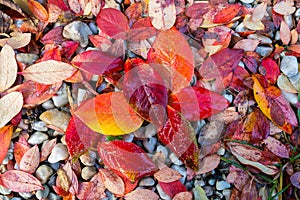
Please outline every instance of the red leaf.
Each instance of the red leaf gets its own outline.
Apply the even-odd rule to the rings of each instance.
[[[188,192],[183,192],[176,194],[172,200],[193,200],[193,194],[192,193],[187,191]]]
[[[217,23],[217,24],[229,22],[231,20],[238,14],[241,8],[241,5],[239,4],[230,4],[221,10],[214,16],[213,23]]]
[[[188,166],[194,170],[198,170],[198,165],[199,159],[198,157],[199,153],[199,149],[194,135],[194,131],[189,121],[188,121],[177,111],[169,106],[167,108],[168,115],[169,117],[163,128],[158,131],[158,137],[161,142],[169,147],[179,158],[181,160]]]
[[[55,137],[54,139],[47,141],[48,142],[44,145],[43,145],[40,156],[40,160],[41,162],[47,159],[48,155],[49,156],[53,149],[56,144],[56,140],[57,140]]]
[[[27,151],[26,152],[23,156],[20,162],[20,170],[24,171],[28,173],[33,174],[36,170],[39,165],[40,159],[40,155],[39,150],[37,145],[35,145],[35,146],[31,148]]]
[[[282,158],[289,158],[289,151],[285,145],[283,144],[278,140],[270,136],[268,137],[263,141],[266,145],[267,148],[274,154]]]
[[[133,191],[128,194],[124,197],[125,199],[126,200],[158,200],[159,198],[159,196],[154,192],[150,190],[146,189],[137,189]]]
[[[45,44],[60,44],[63,40],[62,31],[63,33],[63,26],[58,26],[54,28],[44,35],[42,39],[41,40],[42,43]]]
[[[0,129],[0,142],[1,146],[0,151],[0,163],[2,163],[6,156],[6,154],[10,145],[11,138],[13,133],[13,127],[12,125],[8,125],[1,128]]]
[[[76,41],[65,41],[61,44],[63,49],[62,55],[67,59],[70,60],[72,56],[76,51],[78,46],[79,46],[79,43]]]
[[[99,154],[105,165],[112,169],[112,170],[116,172],[120,172],[132,182],[134,182],[139,179],[145,176],[153,174],[157,169],[155,165],[142,149],[138,146],[132,143],[121,141],[116,140],[111,142],[100,143],[98,150]]]
[[[126,73],[124,79],[123,85],[124,93],[125,98],[136,112],[145,119],[153,123],[158,126],[160,126],[164,123],[165,119],[165,111],[167,103],[167,89],[164,81],[158,72],[153,69],[150,65],[145,64],[143,65],[139,65],[135,67]]]
[[[187,190],[185,186],[178,180],[177,181],[171,182],[170,183],[158,182],[162,189],[166,194],[172,198],[177,194],[182,192],[186,192]]]
[[[208,90],[204,88],[198,87],[186,87],[177,93],[169,95],[169,105],[184,115],[188,120],[195,121],[202,119],[207,118],[224,110],[229,106],[229,102],[222,96],[217,93]]]
[[[110,8],[104,8],[106,9],[102,9],[97,17],[96,21],[99,28],[105,33],[111,37],[116,38],[124,38],[125,34],[124,36],[125,33],[129,28],[127,17],[120,11],[116,9]]]
[[[48,0],[49,5],[50,3],[56,5],[57,6],[64,11],[68,11],[71,9],[66,5],[64,0]]]
[[[264,72],[262,73],[271,84],[275,84],[279,75],[280,75],[280,71],[278,66],[276,62],[272,59],[268,57],[262,60],[261,65],[263,68],[262,70],[260,67],[260,71]]]
[[[106,189],[101,178],[100,173],[98,173],[87,183],[85,182],[81,183],[77,197],[80,199],[91,200],[100,199],[104,197],[105,195],[104,191]],[[86,187],[82,188],[83,184],[87,184]],[[83,189],[84,191],[81,190]],[[80,198],[81,197],[83,198]]]
[[[218,167],[218,166],[220,162],[220,156],[217,154],[214,154],[207,156],[203,158],[200,162],[199,169],[196,173],[199,174],[203,174],[211,171]]]
[[[117,175],[109,170],[105,169],[100,169],[99,171],[103,182],[105,186],[109,191],[118,196],[123,196],[125,192],[125,186],[123,181],[122,178]]]
[[[93,74],[103,75],[112,73],[117,72],[123,69],[123,60],[120,58],[116,56],[108,54],[108,53],[97,50],[89,50],[75,56],[72,61],[72,64],[76,65],[79,69],[86,71]]]
[[[11,190],[15,192],[31,192],[37,190],[44,190],[44,188],[38,179],[26,172],[15,170],[9,170],[0,176],[0,183],[6,188]]]
[[[163,167],[163,168],[159,170],[159,171],[154,174],[155,180],[156,178],[159,182],[170,183],[168,182],[173,182],[178,180],[183,177],[182,176],[179,172],[171,168],[167,167]]]
[[[26,152],[26,151],[30,149],[30,147],[28,143],[24,137],[20,137],[18,143],[17,141],[14,145],[14,157],[18,165],[19,163],[20,165],[20,162],[23,156]]]

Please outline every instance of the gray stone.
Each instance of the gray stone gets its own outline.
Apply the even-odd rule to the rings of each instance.
[[[66,145],[62,144],[63,143],[60,143],[56,144],[51,153],[48,159],[48,162],[53,163],[59,162],[59,161],[67,159],[69,156],[69,155]]]
[[[150,138],[156,135],[157,133],[157,131],[155,125],[151,124],[150,124],[146,126],[145,132],[145,136],[148,138]]]
[[[178,165],[182,165],[183,164],[182,161],[180,161],[176,155],[177,154],[171,153],[169,156],[169,158],[173,164]]]
[[[95,161],[97,156],[96,152],[89,150],[88,153],[84,154],[80,156],[80,161],[86,166],[91,166],[95,165]]]
[[[182,176],[183,177],[179,179],[182,184],[184,184],[187,176],[187,172],[185,167],[180,166],[176,165],[172,165],[171,168],[179,172]]]
[[[283,16],[284,20],[290,29],[290,30],[293,29],[293,23],[294,25],[293,20],[293,19],[292,15],[285,15]]]
[[[68,97],[67,93],[66,84],[63,84],[62,86],[57,93],[57,95],[52,97],[53,102],[55,106],[59,108],[60,107],[65,106],[69,101],[68,102]]]
[[[245,26],[243,22],[242,22],[236,27],[235,31],[238,32],[244,32],[248,30]]]
[[[88,25],[83,22],[79,21],[73,21],[73,22],[65,26],[63,32],[63,36],[66,38],[71,39],[75,41],[79,41],[80,42],[80,46],[84,48],[85,47],[88,45],[88,36],[93,34]]]
[[[298,73],[298,62],[296,57],[294,56],[284,56],[281,61],[280,66],[280,70],[288,77],[292,77],[297,75]]]
[[[226,189],[222,191],[222,193],[224,196],[226,200],[230,200],[231,190],[230,189]]]
[[[45,189],[43,190],[38,190],[35,195],[37,199],[42,200],[40,199],[45,199],[49,194],[50,190],[48,186],[47,185],[43,185]]]
[[[300,74],[298,71],[297,75],[290,77],[289,79],[291,83],[296,90],[299,90],[300,88]]]
[[[167,148],[161,145],[160,145],[158,146],[157,147],[156,152],[160,152],[164,153],[164,154],[167,159],[168,155],[168,151]]]
[[[200,186],[201,187],[205,186],[205,182],[202,180],[195,180],[194,185],[196,186]]]
[[[263,57],[267,57],[267,56],[271,55],[272,51],[273,51],[273,47],[258,46],[255,51],[256,52]]]
[[[52,99],[48,100],[42,104],[42,106],[45,110],[49,110],[55,108],[55,107],[52,100],[50,100]]]
[[[27,192],[20,192],[19,194],[22,198],[27,199],[31,198],[33,195],[33,193]]]
[[[300,17],[300,8],[298,8],[294,14],[295,17]]]
[[[24,53],[19,53],[15,55],[17,56],[16,57],[17,61],[27,65],[31,65],[40,57],[36,54]]]
[[[227,99],[231,104],[233,100],[233,95],[225,93],[222,95],[222,96]]]
[[[260,40],[260,44],[272,44],[272,40],[268,37],[263,35],[257,34],[251,34],[246,38],[251,39],[253,39]]]
[[[139,186],[143,187],[144,186],[148,187],[149,186],[153,186],[155,183],[154,179],[150,177],[145,177],[147,178],[142,178],[139,182]]]
[[[0,194],[7,195],[11,193],[11,190],[8,189],[3,187],[3,186],[0,185]]]
[[[208,184],[212,186],[215,185],[216,181],[216,180],[212,178],[208,180]]]
[[[123,141],[128,142],[132,142],[134,138],[134,134],[128,134],[126,135],[125,135],[121,138],[123,138]]]
[[[84,167],[81,172],[81,176],[84,180],[88,180],[92,178],[97,172],[96,168],[95,167],[91,167],[87,166],[88,167]]]
[[[152,137],[147,139],[146,138],[143,142],[143,145],[147,150],[149,153],[153,153],[154,150],[157,143],[157,139],[156,137]]]
[[[48,139],[48,135],[44,133],[37,131],[33,133],[28,140],[28,143],[32,145],[40,144],[47,140]]]
[[[213,195],[213,188],[210,186],[204,186],[203,189],[205,192],[207,197],[208,196],[209,197]]]
[[[225,153],[225,148],[221,147],[220,147],[217,152],[218,155],[223,156]]]
[[[92,34],[98,34],[98,28],[96,24],[94,23],[96,22],[90,22],[89,25],[90,30],[94,33]]]
[[[162,189],[158,183],[156,186],[156,188],[157,190],[161,199],[167,200],[171,200],[171,199]]]
[[[48,181],[49,177],[53,174],[53,169],[50,167],[46,165],[42,165],[40,166],[39,166],[36,172],[36,177],[40,180],[42,184],[44,184]]]
[[[42,121],[36,121],[32,124],[32,128],[37,131],[41,131],[44,132],[48,130],[47,125]]]
[[[281,90],[282,94],[286,100],[290,102],[292,104],[297,104],[298,102],[298,98],[297,94],[285,92],[286,91]]]
[[[53,110],[48,110],[42,113],[39,118],[47,124],[54,126],[64,131],[66,131],[67,127],[71,117],[69,113],[57,110],[58,109],[51,109]]]
[[[226,189],[230,188],[232,186],[230,184],[225,181],[217,181],[216,185],[216,189],[220,191]]]
[[[50,192],[48,198],[48,200],[60,200],[63,198],[55,194]]]

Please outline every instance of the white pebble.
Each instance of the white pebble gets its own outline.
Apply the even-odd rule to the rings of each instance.
[[[37,131],[33,133],[28,140],[28,143],[32,145],[40,144],[47,140],[48,139],[48,135],[44,133]]]
[[[176,155],[177,154],[171,153],[169,157],[169,158],[173,164],[178,165],[182,165],[183,164],[182,161],[180,161]]]
[[[75,41],[79,41],[81,47],[86,47],[88,44],[88,36],[91,35],[92,35],[92,31],[90,29],[88,25],[83,22],[79,21],[73,21],[73,22],[65,26],[63,32],[63,36],[66,38],[71,39]]]
[[[223,156],[225,153],[225,149],[222,147],[220,147],[217,152],[218,155]]]
[[[69,101],[68,102],[68,97],[67,93],[66,84],[63,84],[62,86],[57,93],[57,95],[52,97],[53,102],[55,106],[59,108],[60,107],[62,107],[66,105]]]
[[[164,153],[164,154],[167,159],[168,155],[168,151],[167,148],[161,145],[160,145],[158,146],[157,147],[156,152],[160,152]]]
[[[139,186],[153,186],[155,183],[154,179],[150,177],[145,177],[147,178],[142,178],[139,182]]]
[[[97,155],[94,151],[89,150],[88,153],[84,154],[80,156],[80,161],[86,166],[92,166],[96,163],[95,162]]]
[[[96,168],[95,167],[91,167],[87,166],[88,167],[84,167],[81,172],[81,176],[84,180],[88,180],[92,178],[97,172]]]
[[[49,110],[55,108],[54,104],[53,104],[52,100],[48,100],[42,104],[42,107],[47,110]]]
[[[59,143],[57,144],[56,144],[51,153],[48,159],[48,162],[51,163],[55,163],[60,161],[63,160],[67,159],[69,156],[69,155],[66,145],[62,144],[63,143]]]
[[[36,121],[32,124],[32,128],[37,131],[41,131],[46,132],[48,129],[46,124],[42,121]]]
[[[143,145],[147,150],[149,153],[153,153],[154,150],[157,143],[157,138],[155,137],[151,137],[151,138],[144,140],[143,141]]]
[[[145,136],[148,138],[150,138],[156,135],[157,133],[155,125],[151,124],[150,124],[146,126],[145,132]]]
[[[292,77],[297,75],[298,73],[298,62],[296,57],[294,56],[284,56],[281,61],[280,68],[281,71],[288,77]]]
[[[42,184],[44,184],[48,181],[49,177],[53,174],[53,169],[50,167],[46,165],[42,165],[39,167],[38,168],[36,172],[36,177],[40,180]]]
[[[216,189],[220,191],[226,189],[230,188],[232,186],[230,184],[225,181],[217,181],[216,185]]]

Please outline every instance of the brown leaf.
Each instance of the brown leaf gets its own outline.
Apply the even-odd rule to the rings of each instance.
[[[150,190],[146,189],[137,189],[125,195],[125,200],[158,200],[159,198],[159,196],[154,192]]]
[[[29,44],[29,43],[31,40],[31,33],[25,33],[13,32],[10,34],[11,36],[10,38],[6,38],[0,39],[0,46],[4,46],[6,44],[10,46],[14,49],[16,49],[24,47]]]
[[[0,142],[1,146],[0,151],[0,163],[2,163],[2,162],[5,158],[10,145],[11,138],[13,133],[13,126],[11,125],[7,125],[9,126],[5,126],[1,128],[0,129]]]
[[[200,162],[199,166],[199,170],[195,173],[198,174],[203,174],[211,171],[217,167],[219,165],[220,161],[220,156],[217,154],[212,154],[214,155],[207,156],[203,158]]]
[[[157,29],[161,30],[165,30],[169,29],[175,24],[176,18],[176,11],[175,7],[174,0],[149,0],[149,15],[151,18],[152,25]]]
[[[291,39],[291,33],[289,28],[285,21],[281,21],[280,32],[280,36],[281,40],[284,45],[288,45]]]
[[[53,60],[47,60],[49,61],[45,61],[34,64],[25,69],[23,72],[25,79],[34,81],[38,83],[45,84],[54,84],[58,82],[62,81],[72,76],[76,69],[71,65],[66,63]]]
[[[274,154],[282,158],[289,158],[289,152],[286,146],[283,144],[278,140],[270,136],[268,137],[263,141],[266,145],[267,148]]]
[[[57,140],[55,137],[54,139],[47,141],[48,142],[44,145],[42,147],[40,155],[40,162],[41,162],[47,159],[47,158],[50,154],[52,151],[52,150],[56,144]]]
[[[193,194],[192,193],[187,191],[188,192],[182,192],[175,195],[172,200],[193,200]]]
[[[99,171],[101,175],[102,180],[106,188],[111,192],[119,196],[123,196],[125,192],[125,186],[123,181],[122,178],[117,175],[111,171],[106,169],[100,169]]]
[[[9,88],[11,86],[12,86],[15,81],[17,76],[17,72],[18,68],[17,63],[15,59],[15,54],[13,48],[8,45],[4,45],[4,46],[1,51],[0,56],[0,66],[1,64],[0,71],[0,78],[1,76],[0,83],[0,92],[2,92]]]
[[[34,16],[41,21],[47,22],[45,21],[47,21],[49,16],[47,11],[38,1],[32,0],[27,0],[29,9],[30,9]]]
[[[159,171],[154,174],[154,178],[161,182],[163,182],[167,183],[176,181],[180,179],[181,177],[182,179],[182,175],[177,171],[168,167],[163,167],[163,168],[159,170]]]
[[[28,173],[33,174],[36,170],[39,164],[40,158],[39,150],[37,145],[35,145],[35,146],[29,149],[23,156],[20,163],[20,170],[24,171]]]
[[[1,112],[0,119],[0,128],[1,128],[5,125],[16,115],[20,112],[23,105],[23,97],[21,93],[19,92],[12,92],[4,96],[0,99],[0,114]]]
[[[6,188],[11,190],[15,192],[29,192],[37,190],[43,190],[44,188],[38,179],[33,176],[30,174],[29,173],[17,170],[9,170],[0,176],[0,183]]]

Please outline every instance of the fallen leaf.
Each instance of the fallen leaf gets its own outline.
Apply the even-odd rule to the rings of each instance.
[[[199,185],[195,185],[195,190],[194,195],[195,197],[193,198],[198,199],[205,200],[209,200],[207,196],[206,197],[206,193],[203,188]]]
[[[264,2],[260,4],[254,8],[251,18],[251,20],[255,21],[259,21],[262,20],[266,12],[267,6],[268,5]]]
[[[101,176],[103,182],[106,188],[111,192],[117,196],[123,196],[125,192],[125,188],[123,180],[117,175],[111,171],[107,169],[100,169],[99,172]]]
[[[191,192],[185,191],[187,192],[181,192],[175,195],[172,200],[193,200],[193,194]],[[205,199],[200,199],[203,200]]]
[[[289,151],[285,145],[278,140],[273,137],[270,136],[263,140],[263,141],[268,149],[274,154],[282,158],[289,158]]]
[[[13,48],[8,45],[4,45],[4,46],[1,51],[0,56],[0,66],[1,64],[0,73],[0,78],[1,76],[0,83],[0,92],[2,92],[12,86],[16,79],[17,75],[18,68],[17,63],[15,58],[15,54]]]
[[[47,60],[49,61],[45,61],[34,64],[25,69],[22,73],[25,79],[34,81],[38,83],[45,84],[54,84],[58,82],[60,82],[72,76],[76,69],[71,65],[67,63],[57,61],[53,60]]]
[[[251,30],[263,30],[265,27],[263,23],[259,20],[260,21],[255,21],[252,19],[252,15],[246,14],[244,19],[243,22],[245,26],[246,27]]]
[[[52,151],[52,150],[56,144],[57,140],[55,137],[54,139],[50,140],[47,141],[42,147],[40,155],[40,162],[41,162],[47,159],[50,154]]]
[[[14,49],[16,49],[24,47],[29,44],[29,43],[31,40],[31,33],[25,33],[13,32],[10,34],[11,36],[10,38],[6,38],[0,39],[0,46],[2,46],[6,45],[6,44],[10,46]]]
[[[18,92],[12,92],[4,96],[0,99],[0,114],[1,112],[0,119],[0,128],[4,127],[11,119],[21,111],[23,104],[23,98],[22,93]]]
[[[168,196],[172,198],[177,194],[182,192],[186,192],[187,190],[185,186],[178,180],[177,181],[166,183],[162,182],[158,182],[162,189]]]
[[[15,192],[30,192],[38,190],[44,190],[44,188],[38,179],[36,178],[32,175],[26,172],[21,171],[17,170],[11,170],[4,172],[0,177],[0,181],[1,185],[6,188]]]
[[[299,189],[300,189],[300,172],[297,172],[293,174],[290,178],[290,180],[292,184],[293,185]]]
[[[213,154],[208,156],[207,156],[203,158],[200,162],[199,166],[199,170],[195,173],[198,174],[203,174],[211,171],[215,169],[219,165],[220,161],[220,156],[217,154]]]
[[[174,0],[149,0],[149,16],[151,19],[152,24],[156,29],[163,30],[167,30],[171,28],[175,24],[176,18],[176,11],[175,7]]]
[[[129,133],[134,131],[138,129],[142,125],[143,121],[128,104],[122,92],[111,92],[98,95],[94,98],[88,100],[83,103],[79,106],[75,112],[75,115],[81,120],[90,128],[94,131],[107,135],[121,135]]]
[[[224,8],[222,9],[214,16],[213,23],[217,23],[217,24],[230,22],[239,12],[241,8],[241,5],[237,4],[229,4]]]
[[[162,182],[167,183],[176,181],[180,179],[181,177],[182,179],[182,175],[177,171],[168,167],[164,167],[159,170],[159,171],[154,174],[154,178],[158,180],[160,182]]]
[[[39,165],[40,161],[40,155],[39,150],[37,145],[35,145],[27,151],[26,152],[23,156],[20,162],[20,170],[24,171],[30,174],[33,174],[36,170]]]
[[[0,129],[0,141],[1,145],[0,158],[0,163],[2,163],[5,158],[10,145],[11,138],[12,138],[13,131],[13,127],[12,125],[8,125],[1,128]]]
[[[235,187],[241,192],[244,187],[249,181],[250,177],[248,173],[244,170],[236,167],[232,165],[231,164],[230,169],[229,167],[230,172],[226,178],[226,181],[229,183],[234,184]]]
[[[289,80],[284,74],[280,74],[278,77],[277,82],[278,87],[282,90],[290,93],[295,93],[295,94],[299,92],[294,88],[294,87]]]
[[[47,11],[39,2],[32,0],[28,0],[28,6],[31,11],[35,17],[41,21],[45,22],[47,21],[49,16]]]
[[[159,196],[154,192],[148,189],[137,189],[125,195],[125,200],[158,200],[159,198]]]
[[[251,39],[243,39],[239,41],[234,45],[234,47],[232,48],[237,49],[243,49],[245,51],[255,51],[256,48],[260,42],[259,40]]]
[[[101,177],[100,172],[97,173],[97,174],[93,176],[93,177],[88,183],[84,182],[80,185],[78,193],[76,196],[80,199],[91,200],[104,198],[106,196],[104,192],[106,189]],[[82,184],[86,184],[87,185],[84,189],[84,191],[82,191]],[[81,194],[83,195],[80,195]]]
[[[292,4],[287,1],[281,1],[277,3],[273,6],[273,10],[277,13],[283,15],[289,15],[295,12],[296,8]]]
[[[288,45],[291,39],[291,33],[289,28],[285,21],[283,21],[285,20],[281,21],[280,30],[280,36],[281,40],[284,45]]]
[[[268,57],[262,60],[261,65],[262,68],[259,68],[262,75],[263,74],[266,78],[271,84],[275,84],[279,75],[280,75],[280,70],[277,64],[272,58]]]

